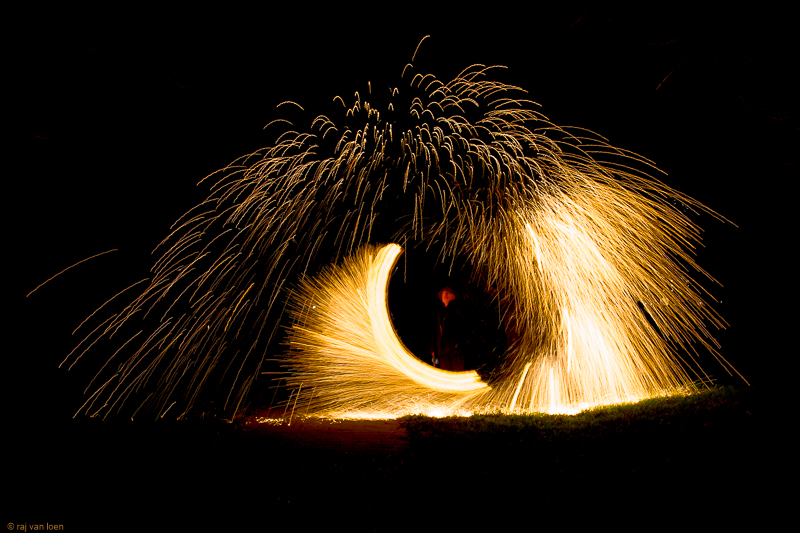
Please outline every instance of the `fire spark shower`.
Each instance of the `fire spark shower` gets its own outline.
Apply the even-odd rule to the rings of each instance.
[[[96,417],[117,413],[183,417],[206,394],[215,393],[233,417],[268,364],[277,359],[288,371],[287,384],[296,391],[294,402],[329,416],[398,416],[409,413],[456,414],[480,411],[563,412],[691,390],[708,377],[680,357],[703,345],[724,366],[706,324],[723,328],[724,322],[703,299],[690,271],[706,275],[693,261],[693,244],[699,241],[699,228],[670,202],[674,201],[721,218],[709,209],[650,176],[656,166],[643,157],[614,147],[595,133],[553,125],[518,88],[491,79],[494,67],[473,65],[445,84],[431,74],[415,73],[412,58],[395,86],[367,86],[349,100],[333,98],[338,110],[288,127],[273,145],[243,157],[208,178],[209,198],[178,220],[158,248],[162,252],[143,284],[144,288],[129,303],[94,327],[62,364],[77,365],[91,348],[112,351],[86,392],[88,398],[80,411]],[[387,279],[399,254],[420,244],[437,252],[442,262],[465,258],[479,277],[497,289],[497,305],[515,320],[522,337],[506,355],[497,378],[483,384],[475,372],[454,373],[433,368],[413,357],[397,338],[386,308]]]

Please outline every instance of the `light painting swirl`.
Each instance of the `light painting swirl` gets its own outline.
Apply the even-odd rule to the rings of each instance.
[[[144,290],[109,318],[95,313],[79,327],[89,331],[62,365],[85,364],[89,350],[105,354],[80,411],[92,416],[186,416],[198,403],[215,397],[231,418],[243,408],[253,387],[276,361],[284,366],[295,402],[308,402],[310,412],[354,416],[396,416],[406,413],[453,414],[483,410],[560,412],[694,389],[697,382],[709,380],[694,361],[681,360],[699,344],[722,363],[706,324],[723,327],[724,321],[704,301],[689,269],[705,274],[693,261],[693,245],[700,240],[698,227],[674,205],[718,215],[645,173],[656,168],[649,160],[613,146],[592,132],[557,127],[519,95],[522,90],[487,78],[491,68],[474,64],[446,84],[408,64],[395,87],[366,86],[348,106],[342,97],[333,98],[334,114],[305,116],[302,106],[286,101],[286,113],[299,113],[308,130],[289,125],[273,145],[243,157],[217,173],[208,198],[175,223],[148,278],[121,291],[112,300],[144,283]],[[479,278],[496,290],[498,307],[522,335],[506,355],[498,378],[485,385],[474,372],[452,373],[434,369],[409,354],[395,334],[386,309],[386,284],[400,246],[374,247],[380,243],[397,243],[410,251],[418,244],[436,252],[443,263],[465,258]]]
[[[439,369],[422,362],[408,351],[397,336],[389,316],[386,298],[389,278],[401,249],[397,244],[391,244],[379,248],[367,246],[341,264],[327,269],[313,280],[307,280],[293,297],[295,324],[290,335],[292,384],[296,385],[302,395],[304,381],[307,392],[301,404],[305,406],[310,403],[311,412],[336,417],[394,417],[402,413],[447,408],[449,412],[456,412],[466,404],[471,405],[489,389],[475,371],[453,372]]]

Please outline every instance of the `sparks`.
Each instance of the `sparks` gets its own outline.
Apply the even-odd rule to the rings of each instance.
[[[141,345],[133,346],[131,336],[119,349],[134,350],[114,368],[106,362],[101,370],[114,374],[102,377],[81,410],[99,417],[124,410],[185,416],[206,390],[227,390],[223,409],[235,417],[267,358],[278,358],[289,370],[292,410],[303,405],[306,412],[354,417],[396,416],[417,411],[440,416],[485,410],[562,412],[689,390],[709,377],[694,372],[678,355],[699,342],[724,364],[705,323],[721,328],[725,323],[703,300],[688,270],[704,273],[693,261],[692,247],[700,231],[674,204],[719,216],[639,169],[656,167],[641,156],[613,147],[593,133],[559,128],[533,108],[538,104],[517,97],[523,90],[487,78],[492,68],[474,64],[446,84],[429,74],[413,73],[413,61],[403,69],[401,86],[380,88],[372,84],[349,107],[342,97],[340,115],[308,117],[309,131],[285,131],[274,145],[241,158],[212,176],[210,197],[174,223],[145,290],[81,341],[91,347],[142,317],[152,321]],[[386,308],[387,283],[402,247],[422,243],[446,261],[466,258],[476,274],[496,289],[502,311],[513,317],[522,337],[506,355],[499,376],[487,385],[473,372],[449,373],[420,362],[398,339]],[[283,330],[289,330],[289,350],[279,351]]]

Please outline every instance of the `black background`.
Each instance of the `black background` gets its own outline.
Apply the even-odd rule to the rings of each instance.
[[[706,214],[692,218],[706,231],[696,261],[721,284],[705,282],[729,328],[716,333],[723,354],[758,390],[779,389],[790,378],[794,267],[792,253],[797,134],[796,32],[788,12],[763,7],[682,10],[666,3],[635,9],[522,6],[488,3],[475,7],[391,4],[378,8],[344,4],[322,11],[305,3],[253,10],[113,8],[56,12],[40,8],[6,19],[6,107],[12,142],[7,146],[3,196],[6,237],[4,261],[7,315],[2,374],[8,439],[12,444],[4,466],[9,493],[8,522],[65,523],[68,528],[108,530],[137,520],[149,529],[163,529],[165,513],[181,528],[189,518],[202,527],[212,514],[222,523],[261,523],[265,528],[290,519],[301,531],[319,496],[337,491],[343,505],[321,519],[364,525],[358,511],[369,498],[384,524],[406,527],[410,514],[393,508],[376,485],[362,484],[364,472],[379,480],[381,473],[340,455],[315,459],[335,472],[305,487],[303,452],[273,456],[257,442],[228,441],[215,427],[183,426],[177,434],[149,428],[140,439],[80,420],[64,423],[80,406],[87,379],[109,354],[97,353],[69,372],[57,366],[78,341],[70,332],[88,315],[116,292],[147,276],[154,257],[149,255],[176,219],[207,196],[199,180],[242,155],[272,144],[276,134],[263,126],[289,111],[275,106],[288,99],[324,113],[336,94],[348,101],[370,81],[394,83],[424,35],[415,68],[447,81],[471,64],[505,65],[496,78],[523,88],[555,124],[585,127],[658,163],[668,185],[700,201],[732,222],[723,223]],[[777,431],[762,420],[752,439],[761,441],[745,470],[768,456],[776,461],[759,482],[735,479],[751,443],[733,431],[736,445],[709,467],[706,460],[731,442],[727,437],[701,442],[690,433],[670,459],[699,457],[681,466],[667,462],[657,477],[665,488],[652,490],[654,479],[619,474],[635,482],[607,495],[609,506],[590,517],[622,520],[636,509],[662,520],[698,512],[713,520],[761,510],[750,496],[777,487]],[[499,455],[482,461],[488,472],[463,506],[476,511],[486,500],[472,495],[496,492],[491,517],[514,518],[524,514],[508,507],[504,492],[520,480]],[[582,466],[565,478],[557,463],[547,464],[561,488],[539,487],[540,493],[569,506],[607,488],[587,485]],[[613,478],[619,464],[600,460],[613,439],[564,452],[571,458],[586,455]],[[293,513],[273,466],[313,503]],[[415,510],[430,508],[428,489],[440,481],[426,478],[412,488]],[[719,381],[741,385],[707,355],[700,363]],[[69,265],[109,249],[118,249],[71,269],[26,297],[35,287]],[[337,483],[342,476],[357,480],[362,495],[353,499]],[[534,456],[525,479],[535,486],[540,466]],[[518,504],[546,516],[550,508],[527,500]],[[583,508],[575,506],[560,518],[575,520]],[[748,509],[727,499],[738,490]],[[626,463],[636,470],[645,450]],[[272,492],[252,489],[265,482]],[[496,483],[500,470],[509,482]]]
[[[428,35],[417,54],[416,70],[447,81],[471,64],[504,65],[495,75],[501,81],[522,87],[554,124],[585,127],[606,137],[610,143],[655,160],[666,184],[695,198],[733,223],[723,223],[706,214],[692,218],[706,231],[696,259],[720,284],[701,280],[718,302],[715,306],[731,327],[716,333],[723,355],[754,385],[767,386],[780,376],[789,331],[792,221],[790,181],[796,173],[796,46],[785,11],[731,9],[683,11],[669,7],[626,9],[566,7],[495,10],[491,4],[460,13],[432,8],[418,11],[398,3],[375,11],[346,7],[320,12],[307,6],[239,12],[153,11],[52,14],[23,24],[9,51],[17,117],[5,192],[7,224],[6,278],[11,315],[5,377],[8,413],[40,416],[73,413],[86,377],[57,367],[78,340],[70,333],[95,308],[124,287],[146,276],[155,257],[148,255],[178,217],[205,198],[208,189],[196,182],[238,157],[273,143],[276,135],[263,126],[287,112],[275,106],[288,99],[300,103],[314,116],[317,108],[326,112],[335,94],[350,102],[355,91],[365,92],[367,81],[395,83],[423,36]],[[109,249],[118,249],[67,271],[26,298],[32,289],[65,267]],[[702,366],[719,381],[740,384],[708,357]]]

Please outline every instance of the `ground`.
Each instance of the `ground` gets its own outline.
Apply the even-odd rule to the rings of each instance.
[[[412,418],[390,421],[333,421],[295,417],[272,423],[257,423],[259,418],[281,419],[281,412],[258,413],[233,423],[210,420],[137,424],[83,419],[62,423],[32,425],[14,449],[18,463],[7,519],[8,523],[64,523],[71,531],[116,530],[190,530],[194,528],[287,525],[301,531],[315,525],[372,531],[418,528],[422,524],[464,525],[469,529],[536,519],[574,522],[588,519],[614,522],[625,530],[644,518],[660,523],[677,519],[716,525],[756,518],[766,527],[779,516],[776,469],[785,470],[772,425],[767,423],[772,396],[750,390],[735,401],[693,411],[643,418],[621,416],[610,422],[597,414],[598,423],[575,429],[566,417],[547,427],[501,427],[466,434],[454,421]]]

